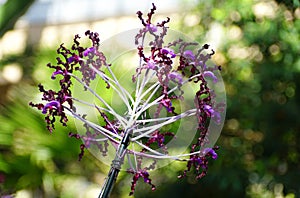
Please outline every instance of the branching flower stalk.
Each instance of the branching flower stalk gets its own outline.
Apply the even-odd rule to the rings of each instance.
[[[112,70],[113,66],[107,62],[106,55],[101,51],[100,41],[98,33],[89,30],[84,33],[93,45],[89,47],[83,47],[79,42],[80,36],[76,34],[71,50],[61,44],[57,51],[57,63],[53,65],[49,63],[48,67],[54,70],[51,77],[54,81],[59,79],[59,90],[46,90],[43,85],[39,85],[39,91],[43,94],[42,99],[44,103],[30,103],[31,106],[36,108],[44,114],[47,128],[51,133],[55,128],[56,119],[65,127],[71,117],[82,122],[85,129],[83,134],[70,132],[68,136],[83,140],[80,148],[79,161],[83,156],[85,150],[95,145],[103,156],[107,156],[110,145],[116,152],[107,178],[99,196],[101,198],[108,197],[120,171],[125,162],[129,165],[127,172],[133,175],[131,186],[130,195],[134,193],[138,179],[141,178],[151,186],[152,190],[157,189],[150,178],[150,171],[156,168],[159,160],[172,160],[187,163],[186,168],[178,178],[185,177],[188,171],[194,168],[197,180],[207,174],[208,158],[217,159],[216,151],[218,147],[207,147],[209,140],[208,136],[211,132],[208,127],[210,122],[221,123],[221,114],[224,109],[224,104],[215,102],[216,93],[208,87],[207,79],[215,83],[219,81],[214,72],[222,69],[220,66],[207,67],[207,62],[214,54],[213,50],[209,51],[209,45],[205,44],[196,51],[189,50],[193,47],[197,47],[198,43],[188,42],[178,39],[169,43],[165,43],[165,38],[167,34],[169,18],[156,24],[152,23],[152,18],[156,9],[154,3],[145,20],[141,11],[136,13],[143,26],[137,34],[135,38],[139,60],[139,64],[131,78],[132,83],[135,87],[135,91],[132,95],[122,84]],[[180,153],[172,156],[168,143],[177,138],[178,134],[172,126],[184,119],[194,118],[197,125],[194,141],[191,145],[189,153]],[[91,87],[91,82],[97,79],[102,79],[107,86],[103,89],[111,90],[116,93],[126,108],[125,113],[114,108],[104,97]],[[75,97],[72,92],[72,87],[75,82],[83,86],[83,91],[92,94],[95,98],[94,104]],[[102,120],[101,124],[89,121],[87,114],[80,114],[75,108],[79,104],[96,111]],[[184,102],[187,98],[186,93],[191,86],[196,89],[189,108],[181,108],[179,104]],[[145,41],[147,36],[153,39],[148,43]]]

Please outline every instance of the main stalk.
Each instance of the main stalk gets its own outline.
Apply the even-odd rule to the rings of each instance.
[[[111,192],[116,181],[117,177],[119,173],[124,160],[124,155],[128,146],[130,141],[130,137],[131,131],[127,130],[126,130],[121,142],[117,150],[115,158],[112,162],[110,170],[103,186],[100,193],[98,198],[108,198]]]

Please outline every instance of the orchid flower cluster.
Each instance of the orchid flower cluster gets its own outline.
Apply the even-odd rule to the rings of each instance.
[[[177,161],[186,163],[186,169],[177,177],[182,178],[186,176],[188,171],[195,170],[197,179],[201,178],[207,174],[209,158],[216,159],[218,146],[209,147],[209,134],[214,132],[209,130],[210,122],[221,124],[221,114],[224,110],[224,103],[217,103],[215,99],[216,94],[208,85],[208,79],[215,83],[219,81],[215,72],[222,70],[220,66],[207,67],[207,61],[216,53],[206,44],[196,50],[190,49],[199,45],[193,42],[185,42],[181,38],[165,44],[165,40],[168,30],[169,18],[156,24],[151,22],[156,9],[154,3],[145,20],[142,12],[138,11],[137,15],[143,26],[136,35],[135,40],[139,62],[133,74],[127,78],[136,89],[131,94],[123,85],[112,70],[118,66],[109,63],[101,48],[100,41],[98,33],[89,30],[85,32],[92,45],[84,48],[80,43],[80,36],[76,34],[73,44],[70,49],[61,44],[57,51],[57,63],[53,65],[49,63],[48,67],[54,70],[50,78],[59,82],[59,90],[46,89],[43,85],[38,85],[39,90],[42,94],[43,103],[30,103],[31,106],[36,108],[44,114],[47,128],[51,133],[55,128],[56,122],[60,122],[63,126],[67,126],[69,119],[74,118],[83,124],[85,132],[81,133],[70,132],[68,136],[83,140],[80,149],[79,160],[83,157],[85,149],[95,146],[103,156],[112,155],[109,151],[112,147],[115,156],[111,166],[115,169],[120,170],[126,160],[128,167],[126,171],[133,175],[130,194],[134,193],[137,181],[141,178],[155,190],[155,186],[150,178],[150,171],[160,166],[158,161],[163,160]],[[188,131],[184,131],[184,127],[179,127],[181,120],[191,118],[196,127],[192,129],[194,137],[190,138],[189,151],[183,150],[178,154],[174,154],[176,149],[172,150],[172,141],[180,141],[180,134],[189,135]],[[127,111],[120,111],[108,102],[102,94],[105,90],[113,90],[117,95]],[[88,102],[74,96],[72,88],[75,82],[82,86],[82,92],[88,92],[94,96],[95,102]],[[79,103],[97,112],[101,124],[89,120],[87,114],[79,113],[76,107]],[[91,83],[96,80],[103,81],[105,86],[98,90],[92,88]],[[151,38],[149,42],[146,43],[146,38]],[[189,102],[183,103],[190,98]]]

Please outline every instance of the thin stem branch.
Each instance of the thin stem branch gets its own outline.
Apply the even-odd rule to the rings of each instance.
[[[126,155],[130,168],[133,170],[138,170],[136,169],[135,168],[131,160],[130,156],[131,155],[127,153]],[[134,156],[135,158],[135,155]]]
[[[80,83],[88,90],[98,99],[109,109],[111,114],[117,118],[124,127],[125,127],[125,123],[123,123],[123,120],[124,118],[114,111],[114,110],[109,104],[105,102],[105,100],[101,97],[92,89],[82,81],[76,76],[72,74],[69,74],[73,77]]]
[[[95,108],[99,111],[99,110],[108,112],[109,113],[113,115],[113,113],[109,110],[105,108],[99,106],[95,104],[92,104],[82,100],[76,98],[72,98],[72,100],[76,101],[82,104]],[[121,122],[122,121],[124,126],[126,125],[124,124],[128,121],[124,118],[122,117],[119,118],[122,120],[118,120]]]
[[[135,129],[134,132],[135,133],[137,133],[145,132],[137,136],[131,139],[133,140],[131,141],[135,141],[141,138],[146,137],[151,134],[151,133],[164,126],[172,123],[182,118],[183,117],[187,116],[191,116],[195,114],[196,110],[195,108],[194,112],[189,112],[187,113],[185,112],[181,114],[176,116],[170,117],[170,119],[164,122],[154,125],[148,127],[144,127],[139,129]],[[143,131],[148,131],[146,132]]]
[[[114,80],[113,81],[119,88],[123,94],[123,95],[126,99],[126,95],[130,100],[132,104],[133,103],[133,99],[129,92],[125,89],[121,85],[113,72],[109,66],[107,66],[107,69],[112,76]]]
[[[147,154],[147,153],[132,151],[133,150],[129,150],[127,151],[135,155],[149,158],[158,159],[170,159],[180,161],[187,161],[190,159],[181,159],[179,158],[188,157],[194,155],[201,154],[202,151],[197,151],[190,153],[183,154],[177,155],[168,155],[159,153],[161,154],[159,155]],[[146,147],[148,146],[143,145]]]
[[[139,89],[140,85],[140,74],[138,73],[136,77],[137,78],[136,81],[136,91],[135,95],[137,96],[140,88]],[[142,62],[143,62],[143,58],[141,56],[139,60],[139,65],[137,69],[141,70],[139,72],[141,72]],[[145,32],[142,38],[141,47],[145,47],[144,46]]]
[[[154,150],[149,147],[138,141],[132,141],[134,142],[147,150],[155,154],[160,156],[161,155],[166,155],[159,152]]]
[[[114,74],[109,66],[107,66],[107,68],[109,72],[112,76],[116,85],[121,89],[121,91],[125,93],[124,95],[128,95],[126,96],[130,99],[131,103],[133,103],[133,99],[129,92],[125,89],[123,88]]]
[[[150,90],[150,87],[147,91],[149,90],[150,92],[153,86],[153,88],[156,87],[155,88],[147,99],[143,105],[136,114],[136,118],[139,118],[140,116],[145,110],[144,109],[146,105],[147,107],[147,105],[151,99],[160,87],[161,87],[159,83],[158,82],[154,84],[156,86],[154,86],[152,85]]]
[[[95,123],[89,121],[76,114],[74,111],[69,108],[65,106],[63,106],[67,111],[68,109],[68,113],[69,111],[73,117],[85,123],[90,127],[95,130],[100,132],[103,135],[109,139],[117,143],[121,143],[112,137],[114,137],[120,140],[123,138],[117,134],[113,133],[110,131],[100,126],[95,124]]]
[[[124,92],[124,88],[121,88],[121,86],[118,82],[118,81],[113,80],[103,73],[97,69],[93,66],[91,65],[90,67],[107,83],[117,92],[120,97],[127,107],[127,108],[129,112],[133,110],[131,108],[128,100],[125,93]],[[119,87],[120,91],[116,88],[113,84],[109,83],[110,81],[117,85]]]
[[[170,117],[155,118],[151,119],[138,120],[136,121],[137,125],[139,123],[143,123],[156,122],[168,120],[173,119],[180,119],[187,116],[187,117],[192,116],[196,114],[197,109],[192,109],[188,110],[178,115]]]
[[[149,102],[145,102],[143,106],[140,110],[140,111],[139,115],[148,109],[152,106],[160,103],[158,102],[161,101],[164,97],[163,93],[162,95],[153,101],[149,104],[147,103]],[[188,82],[189,82],[193,79],[200,76],[201,75],[203,74],[198,74],[196,75],[195,75],[191,77],[184,81],[183,82],[181,85],[181,86],[187,83]],[[177,89],[178,89],[179,86],[177,84],[176,86],[167,92],[167,94],[169,94],[173,92]],[[151,96],[152,98],[152,95]]]
[[[148,100],[150,100],[154,94],[155,94],[157,90],[160,86],[160,84],[161,83],[157,82],[155,83],[146,90],[141,96],[141,98],[144,98],[151,90],[155,88],[155,92],[154,90],[150,96],[149,96]]]

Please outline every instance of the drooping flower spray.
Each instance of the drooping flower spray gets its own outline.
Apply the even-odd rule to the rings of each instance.
[[[145,20],[141,11],[136,13],[143,26],[137,33],[134,39],[138,61],[132,74],[125,74],[126,84],[114,73],[120,66],[109,63],[102,50],[98,33],[89,30],[85,32],[92,45],[84,48],[80,43],[80,35],[75,36],[73,45],[70,50],[62,44],[58,49],[57,63],[53,65],[49,63],[48,67],[54,70],[50,78],[59,82],[59,90],[45,89],[44,85],[39,85],[39,89],[42,94],[43,103],[29,103],[44,114],[48,130],[52,132],[55,128],[55,122],[59,121],[63,126],[67,126],[69,119],[73,118],[82,123],[84,132],[70,132],[68,136],[83,140],[80,149],[79,160],[83,157],[85,149],[95,148],[102,157],[107,160],[106,156],[111,156],[111,167],[99,197],[103,198],[109,196],[119,173],[122,169],[133,175],[130,192],[130,196],[134,193],[137,182],[141,177],[155,191],[154,179],[150,177],[150,171],[166,165],[171,161],[178,161],[178,163],[186,163],[186,168],[178,178],[185,177],[188,171],[195,170],[197,179],[202,178],[207,172],[209,158],[216,159],[218,146],[213,146],[223,125],[226,104],[223,84],[219,73],[221,66],[209,65],[209,61],[215,52],[209,49],[208,43],[199,47],[198,43],[188,42],[181,38],[176,38],[167,43],[169,18],[155,24],[151,20],[157,8],[153,5]],[[74,92],[74,84],[82,86],[78,97]],[[79,97],[89,93],[93,98],[92,102]],[[88,112],[96,112],[98,119],[90,119]],[[108,97],[113,97],[119,105],[114,105]],[[99,89],[91,85],[96,81]],[[132,64],[129,60],[126,64]],[[131,88],[126,87],[129,83]]]

